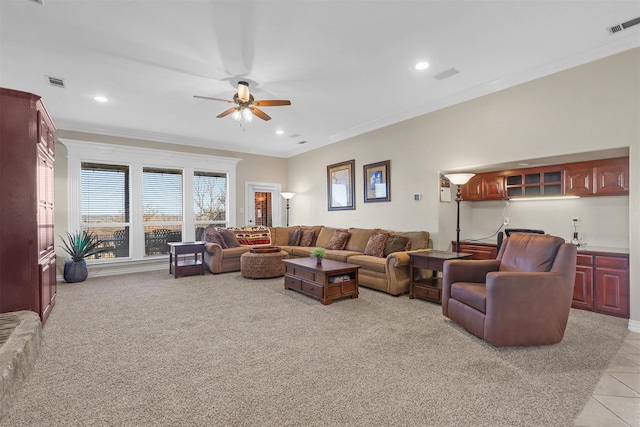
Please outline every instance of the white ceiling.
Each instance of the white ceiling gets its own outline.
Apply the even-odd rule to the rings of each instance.
[[[615,1],[258,1],[43,0],[43,6],[34,0],[1,0],[0,5],[0,86],[32,92],[42,96],[58,128],[287,157],[460,102],[620,52],[640,45],[640,25],[610,35],[606,28],[640,16],[639,0]],[[242,126],[229,116],[221,119],[214,117],[231,106],[227,103],[195,99],[193,95],[232,99],[237,80],[247,80],[256,99],[291,99],[292,106],[263,108],[273,118],[268,123],[258,119]],[[432,76],[454,67],[461,73],[439,82]],[[52,87],[45,76],[64,78],[66,89]],[[424,59],[432,65],[425,71],[416,71],[413,64]],[[105,95],[111,102],[102,105],[92,100],[95,95]]]

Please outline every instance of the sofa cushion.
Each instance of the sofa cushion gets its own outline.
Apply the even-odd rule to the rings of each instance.
[[[315,246],[326,248],[329,243],[335,232],[339,228],[330,227],[322,227],[318,235]]]
[[[240,245],[240,243],[236,237],[236,236],[233,231],[228,229],[220,228],[219,231],[221,235],[225,242],[227,248],[232,248],[241,246]]]
[[[385,232],[378,232],[371,235],[365,248],[364,253],[366,255],[368,255],[383,258],[384,256],[384,251],[389,234]]]
[[[290,246],[297,246],[301,243],[300,242],[302,236],[301,229],[302,228],[298,227],[289,232],[288,240],[287,245]]]
[[[246,229],[244,230],[234,230],[233,232],[238,241],[239,245],[269,245],[271,242],[270,233],[268,229]]]
[[[381,273],[385,273],[386,269],[386,258],[383,258],[366,255],[355,255],[347,258],[347,263],[361,266],[364,270],[375,271]]]
[[[413,232],[408,232],[400,233],[404,236],[408,237],[410,241],[410,250],[425,249],[429,249],[429,244],[430,236],[429,232],[423,231],[415,231]]]
[[[216,227],[212,226],[208,226],[205,231],[204,236],[206,242],[219,244],[222,248],[226,250],[227,246],[221,233]]]
[[[222,259],[226,260],[236,258],[240,258],[242,254],[246,253],[250,251],[250,248],[246,246],[240,246],[233,248],[229,248],[223,251],[222,252]]]
[[[347,244],[348,239],[349,240],[351,233],[343,228],[336,230],[326,246],[326,249],[335,250],[343,250]]]
[[[389,233],[389,235],[385,246],[384,253],[385,257],[392,253],[397,252],[401,252],[410,250],[410,241],[408,237],[401,234],[395,233]]]
[[[457,300],[483,313],[486,313],[486,287],[484,283],[458,282],[451,285],[450,298]]]
[[[369,229],[353,228],[349,228],[348,231],[352,234],[345,248],[347,250],[355,251],[364,253],[365,249],[370,237],[376,232],[380,229]]]
[[[303,228],[301,231],[301,237],[299,242],[299,246],[305,247],[309,247],[312,243],[315,236],[314,230],[311,228]]]

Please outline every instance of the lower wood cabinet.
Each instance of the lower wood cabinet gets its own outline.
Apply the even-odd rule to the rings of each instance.
[[[602,252],[580,252],[577,259],[577,269],[572,307],[625,318],[629,318],[630,311],[629,290],[629,254],[617,254]]]
[[[625,318],[629,318],[630,314],[629,281],[629,254],[595,251],[581,251],[577,255],[576,275],[573,296],[572,307]],[[496,245],[487,243],[467,242],[460,242],[460,252],[473,253],[472,259],[495,259],[497,255]],[[452,250],[456,252],[456,242],[452,241]]]
[[[496,259],[498,250],[495,244],[482,243],[470,242],[460,242],[460,248],[459,252],[470,253],[473,255],[470,259],[488,260],[486,259]],[[452,251],[457,253],[457,245],[455,241],[452,241]]]

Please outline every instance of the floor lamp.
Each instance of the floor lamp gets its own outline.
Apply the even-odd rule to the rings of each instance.
[[[476,174],[457,173],[459,174],[445,174],[445,176],[449,181],[457,186],[456,200],[457,206],[457,216],[456,239],[456,252],[460,254],[460,208],[461,194],[461,190],[460,186],[465,184]]]
[[[286,225],[288,228],[289,224],[289,217],[290,201],[295,195],[295,193],[287,192],[280,193],[285,200],[286,198]]]

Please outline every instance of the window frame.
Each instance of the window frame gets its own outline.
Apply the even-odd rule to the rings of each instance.
[[[183,241],[195,241],[194,188],[194,172],[222,173],[227,175],[226,226],[235,226],[236,186],[236,166],[240,159],[137,147],[133,147],[59,138],[58,140],[67,147],[68,155],[68,231],[81,230],[81,163],[88,162],[130,166],[130,188],[131,206],[130,231],[131,245],[129,258],[86,260],[90,264],[138,261],[157,257],[145,256],[142,189],[143,168],[180,169],[183,174]]]

